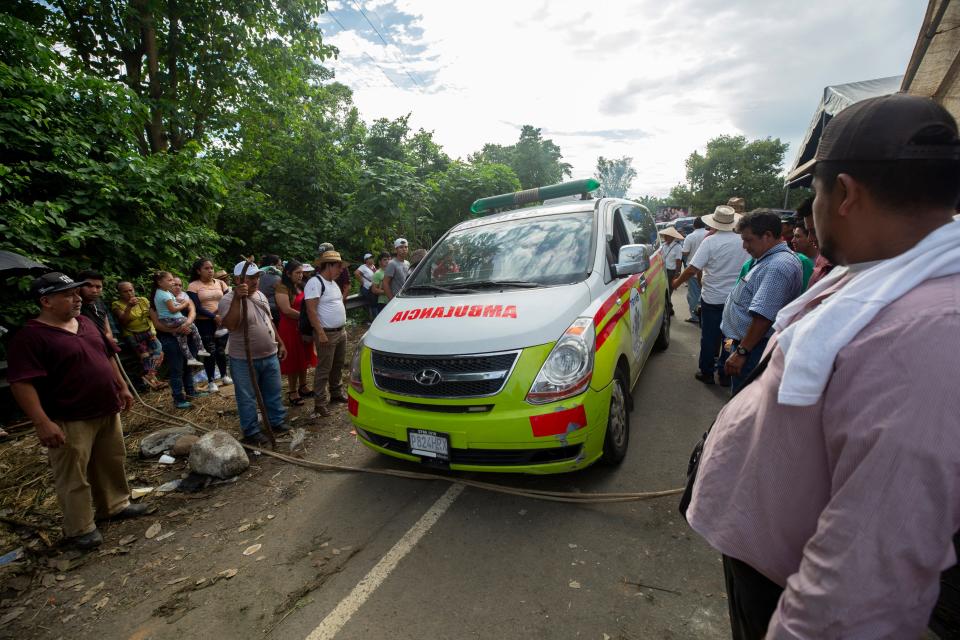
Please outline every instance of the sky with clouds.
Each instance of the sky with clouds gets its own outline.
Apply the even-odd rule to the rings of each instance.
[[[430,130],[449,155],[464,158],[488,143],[515,143],[522,124],[534,124],[559,145],[576,178],[592,176],[598,157],[632,156],[637,174],[630,193],[663,195],[684,178],[684,158],[719,134],[743,134],[750,138],[777,137],[791,144],[785,163],[789,166],[818,103],[824,86],[902,74],[910,57],[927,4],[924,0],[665,0],[558,0],[465,2],[446,0],[332,0],[321,21],[328,42],[340,48],[339,58],[325,62],[354,93],[354,100],[366,120],[411,114],[411,126]]]

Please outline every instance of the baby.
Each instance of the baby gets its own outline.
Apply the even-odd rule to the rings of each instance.
[[[174,329],[182,326],[187,321],[182,311],[188,309],[190,305],[189,299],[182,291],[182,282],[176,291],[174,283],[178,280],[170,272],[162,271],[154,274],[154,303],[160,323],[169,328]],[[195,325],[191,325],[189,334],[176,333],[177,337],[182,352],[187,360],[188,366],[203,366],[196,358],[197,356],[206,357],[210,355],[204,348],[198,331]]]

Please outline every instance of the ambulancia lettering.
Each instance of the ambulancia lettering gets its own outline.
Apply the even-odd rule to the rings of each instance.
[[[514,319],[518,317],[516,305],[459,305],[455,306],[425,307],[395,313],[391,319],[391,323],[414,320],[459,318],[466,317],[499,318],[509,318]]]

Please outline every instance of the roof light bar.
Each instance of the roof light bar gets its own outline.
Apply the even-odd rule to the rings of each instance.
[[[591,178],[550,185],[517,192],[477,199],[471,206],[471,212],[475,214],[494,209],[520,205],[549,199],[581,194],[586,194],[599,188],[600,184],[597,180]]]

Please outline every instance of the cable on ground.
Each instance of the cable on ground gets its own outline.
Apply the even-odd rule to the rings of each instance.
[[[391,469],[375,469],[345,465],[338,465],[299,458],[241,443],[245,449],[295,465],[317,471],[363,473],[417,480],[439,480],[503,494],[555,502],[587,504],[632,502],[667,497],[681,494],[684,489],[680,488],[658,491],[615,493],[592,493],[562,492],[515,488],[492,483],[428,473]],[[154,419],[180,426],[188,425],[202,432],[209,432],[213,430],[182,417],[169,414],[145,402],[132,384],[125,370],[121,367],[121,371],[137,401],[155,415],[149,415],[131,408],[134,414],[150,419]]]

